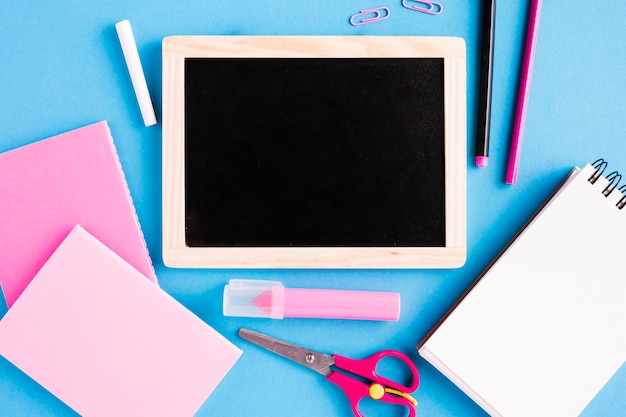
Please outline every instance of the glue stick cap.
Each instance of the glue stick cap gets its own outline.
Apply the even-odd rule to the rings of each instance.
[[[284,314],[284,287],[282,283],[277,281],[259,280],[247,280],[233,279],[224,287],[223,302],[223,316],[282,319]],[[267,298],[274,302],[258,304]]]

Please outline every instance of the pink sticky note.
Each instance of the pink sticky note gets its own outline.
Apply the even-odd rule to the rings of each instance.
[[[0,322],[0,354],[83,416],[192,416],[203,403],[240,356],[240,350],[84,230],[78,225],[61,244]]]
[[[3,287],[8,307],[12,305],[40,268],[76,224],[82,226],[155,283],[156,278],[107,122],[100,122],[0,154],[0,266],[0,283]]]

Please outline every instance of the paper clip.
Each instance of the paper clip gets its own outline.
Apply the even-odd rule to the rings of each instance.
[[[402,6],[408,9],[417,11],[433,15],[437,15],[441,13],[443,9],[442,4],[434,1],[426,0],[402,0]]]
[[[386,19],[390,16],[390,11],[388,7],[380,7],[372,9],[362,10],[361,12],[354,15],[350,17],[350,24],[354,26],[366,24]],[[373,13],[376,15],[373,17],[365,18],[359,21],[354,19]]]

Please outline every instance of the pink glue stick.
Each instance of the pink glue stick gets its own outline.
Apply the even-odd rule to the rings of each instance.
[[[398,321],[400,313],[400,294],[393,292],[380,292],[294,288],[285,288],[280,282],[261,280],[241,280],[233,279],[224,287],[223,308],[224,316],[255,317],[279,319],[286,318],[318,318]]]

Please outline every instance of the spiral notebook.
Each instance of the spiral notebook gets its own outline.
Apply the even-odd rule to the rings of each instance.
[[[619,186],[620,173],[614,172],[607,175],[605,162],[600,160],[581,169],[575,168],[543,206],[418,346],[419,354],[445,375],[492,416],[577,416],[621,367],[626,358],[626,276],[624,272],[626,247],[626,186]]]

